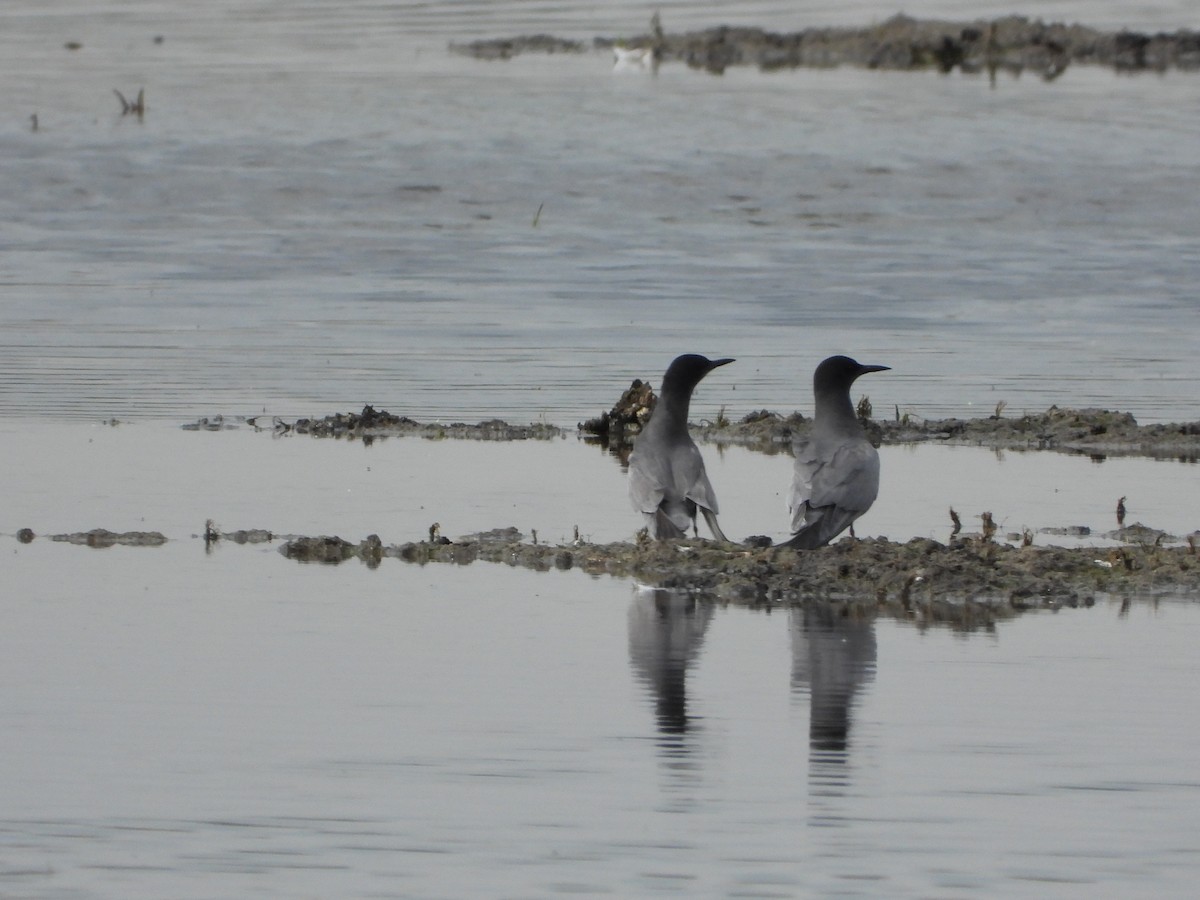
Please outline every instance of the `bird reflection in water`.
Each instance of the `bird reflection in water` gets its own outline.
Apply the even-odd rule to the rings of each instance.
[[[792,647],[792,689],[797,697],[808,696],[810,708],[809,751],[809,794],[814,803],[814,825],[834,825],[832,810],[822,811],[820,799],[843,796],[849,786],[850,739],[852,712],[859,689],[874,678],[877,651],[873,617],[846,616],[842,607],[817,602],[790,610],[790,628]]]
[[[713,605],[686,594],[665,590],[636,590],[629,612],[629,648],[631,667],[650,695],[655,708],[659,754],[665,766],[677,775],[686,776],[694,770],[694,762],[691,758],[698,718],[689,714],[686,682],[688,670],[699,656],[706,631],[713,614]]]
[[[846,615],[843,606],[811,603],[788,611],[792,651],[791,688],[794,697],[809,701],[809,751],[808,784],[814,825],[836,825],[841,817],[840,805],[829,802],[845,795],[849,786],[852,714],[859,691],[874,678],[877,651],[873,617]],[[699,658],[714,608],[712,604],[686,594],[663,590],[638,590],[629,611],[629,650],[632,671],[645,687],[655,707],[658,755],[676,788],[695,784],[700,771],[698,753],[699,718],[688,712],[687,676]]]

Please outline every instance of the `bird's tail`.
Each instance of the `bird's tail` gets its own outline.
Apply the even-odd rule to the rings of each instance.
[[[687,534],[676,525],[661,507],[655,511],[653,519],[654,523],[653,531],[655,539],[662,540],[681,538],[686,538]]]
[[[809,550],[818,548],[828,543],[831,539],[824,536],[820,528],[815,524],[806,527],[792,536],[789,540],[779,545],[799,550]]]
[[[700,507],[700,511],[702,512],[706,522],[717,540],[724,542],[730,542],[719,526],[716,514],[707,508]]]
[[[797,549],[815,549],[826,545],[852,525],[858,516],[858,512],[832,507],[809,507],[805,516],[804,524],[793,536],[790,540],[781,545]]]

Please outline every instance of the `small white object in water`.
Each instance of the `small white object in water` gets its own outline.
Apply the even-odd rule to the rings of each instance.
[[[612,49],[614,54],[614,64],[613,71],[653,71],[657,69],[657,61],[653,48],[647,47],[626,48],[614,45]]]

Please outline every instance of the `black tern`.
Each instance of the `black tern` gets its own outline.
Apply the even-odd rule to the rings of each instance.
[[[698,535],[695,518],[698,508],[717,540],[727,541],[717,522],[718,505],[699,450],[689,434],[687,426],[690,402],[694,388],[711,370],[735,361],[728,358],[712,360],[698,354],[686,354],[678,357],[671,363],[664,376],[658,401],[649,421],[635,441],[629,463],[629,495],[635,509],[642,513],[650,536],[659,539],[686,537],[689,524]]]
[[[789,502],[794,535],[785,545],[797,549],[812,549],[826,545],[869,509],[877,496],[879,483],[879,459],[857,417],[850,398],[850,388],[857,378],[867,373],[890,370],[887,366],[861,364],[845,356],[833,356],[821,362],[814,372],[815,413],[811,429],[794,442],[795,467]]]

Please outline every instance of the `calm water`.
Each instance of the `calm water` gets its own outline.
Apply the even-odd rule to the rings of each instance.
[[[94,552],[36,541],[6,562],[7,624],[0,637],[5,802],[0,821],[0,892],[13,897],[411,896],[428,897],[579,894],[722,896],[1001,896],[1190,895],[1200,861],[1194,689],[1200,609],[1194,602],[1139,603],[1125,617],[1108,601],[1091,610],[1027,616],[987,634],[924,633],[890,620],[833,625],[815,616],[690,606],[575,573],[537,575],[493,566],[423,569],[388,563],[380,569],[300,567],[269,551],[234,548],[206,558],[196,542],[149,551]]]
[[[603,55],[481,64],[445,53],[447,41],[539,31],[583,38],[643,29],[650,9],[626,2],[373,4],[9,2],[0,9],[0,485],[5,624],[0,638],[0,896],[28,897],[897,896],[1191,896],[1200,867],[1196,693],[1199,597],[1031,615],[969,636],[890,621],[831,623],[817,611],[761,613],[640,592],[627,581],[490,566],[298,566],[268,547],[202,548],[202,525],[402,541],[420,538],[436,520],[449,535],[512,524],[547,541],[628,539],[635,525],[616,461],[575,441],[504,445],[390,440],[371,445],[175,428],[203,413],[319,415],[370,403],[421,418],[575,422],[608,407],[633,376],[655,379],[677,351],[738,356],[697,395],[696,416],[809,408],[811,366],[835,349],[895,368],[869,385],[876,411],[965,415],[1083,404],[1125,408],[1144,420],[1197,420],[1196,217],[1199,79],[1071,70],[1055,83],[840,71],[707,76],[668,67],[656,78],[615,77]],[[884,490],[859,533],[946,538],[952,505],[971,529],[987,509],[1006,530],[1084,525],[1103,533],[1124,494],[1131,518],[1181,535],[1195,529],[1196,465],[924,448],[883,451]],[[790,459],[705,448],[729,534],[782,533]],[[669,29],[741,21],[777,28],[879,20],[895,10],[872,3],[762,3],[659,3]],[[979,15],[1018,12],[1111,27],[1198,27],[1194,5],[1177,0],[1133,7],[1111,3],[977,3]],[[98,528],[164,531],[163,548],[96,550],[11,537],[22,526],[42,534]],[[146,120],[120,118],[113,93],[145,86]],[[961,16],[949,3],[906,4],[912,15]]]
[[[1049,86],[1035,79],[1004,80],[844,71],[709,76],[669,66],[656,78],[616,77],[603,54],[481,63],[447,54],[448,40],[542,29],[565,34],[630,32],[645,27],[646,11],[633,5],[471,4],[428,6],[345,4],[37,4],[17,0],[1,13],[0,74],[9,114],[0,128],[0,215],[6,223],[0,267],[0,415],[143,418],[215,413],[322,414],[368,402],[419,417],[544,419],[568,425],[608,407],[632,377],[657,378],[671,357],[684,349],[739,358],[706,392],[731,411],[808,409],[811,368],[833,350],[892,365],[895,373],[870,386],[876,409],[935,416],[1070,405],[1120,407],[1145,420],[1197,419],[1195,278],[1200,262],[1197,196],[1200,80],[1193,75],[1125,77],[1079,67]],[[1123,4],[1026,4],[1026,12],[1129,25]],[[1142,7],[1135,18],[1157,28],[1200,24],[1185,3]],[[727,20],[734,11],[720,5],[665,11],[678,28]],[[798,27],[803,15],[761,2],[738,11],[767,26]],[[890,14],[890,7],[822,5],[811,16],[864,22]],[[143,123],[121,115],[112,88],[131,96],[143,85],[151,108]],[[907,8],[908,13],[950,14],[943,4]]]

